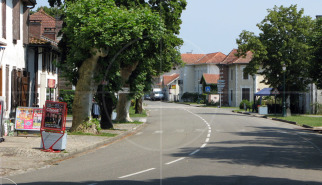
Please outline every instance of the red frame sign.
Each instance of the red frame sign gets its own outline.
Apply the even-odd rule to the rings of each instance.
[[[67,104],[64,102],[58,102],[50,101],[46,101],[45,106],[43,110],[43,114],[41,127],[41,131],[49,131],[56,132],[65,131],[66,126],[67,108]]]

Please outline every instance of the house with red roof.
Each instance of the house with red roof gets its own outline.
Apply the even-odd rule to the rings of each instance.
[[[217,53],[203,54],[194,54],[190,53],[182,54],[181,57],[185,65],[182,69],[181,71],[182,71],[180,75],[180,80],[182,80],[182,91],[181,95],[186,92],[195,93],[203,93],[202,84],[200,84],[201,77],[205,74],[218,74],[219,76],[220,72],[219,67],[216,65],[221,63],[226,57],[226,55],[220,52],[215,52]]]
[[[248,51],[245,56],[237,57],[237,49],[233,49],[227,56],[219,65],[221,70],[222,79],[225,79],[224,85],[222,101],[230,106],[234,107],[239,106],[240,102],[243,100],[253,101],[254,94],[259,91],[269,86],[260,82],[264,79],[263,76],[257,74],[252,76],[248,75],[249,74],[244,73],[244,70],[247,65],[252,59],[252,52]]]
[[[179,74],[173,73],[175,74],[167,75],[163,75],[162,85],[163,93],[164,91],[165,100],[170,101],[178,101],[179,99],[179,91],[180,93],[179,84],[179,80],[180,74]]]
[[[30,75],[30,90],[31,88],[30,97],[30,105],[42,107],[44,105],[46,100],[57,100],[58,94],[58,70],[55,63],[59,60],[60,53],[58,47],[59,38],[57,36],[61,28],[61,21],[57,20],[53,17],[44,12],[42,8],[38,11],[31,15],[29,19],[29,33],[28,58],[28,67]]]
[[[13,116],[17,106],[29,106],[29,76],[26,53],[29,42],[29,26],[28,22],[29,18],[29,10],[35,7],[36,0],[3,0],[0,5],[0,11],[1,9],[0,18],[1,25],[0,32],[0,98],[3,102],[1,109],[3,112],[3,118],[7,119],[11,116]]]

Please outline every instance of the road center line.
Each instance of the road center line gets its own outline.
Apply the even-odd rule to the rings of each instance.
[[[152,168],[145,170],[134,173],[127,175],[119,177],[120,179],[125,178],[136,175],[144,173],[150,171],[155,170],[155,168]]]
[[[184,157],[177,159],[173,161],[166,163],[166,165],[169,165],[182,160],[186,158]]]

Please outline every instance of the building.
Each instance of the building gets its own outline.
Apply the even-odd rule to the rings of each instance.
[[[194,54],[190,53],[182,54],[181,56],[184,63],[185,64],[183,68],[181,68],[180,77],[182,89],[182,93],[180,93],[181,95],[186,92],[195,93],[199,93],[199,94],[203,92],[202,85],[200,82],[201,78],[203,74],[220,74],[220,70],[217,64],[219,64],[223,61],[226,56],[226,55],[220,52],[215,52],[217,53],[203,54]]]
[[[179,96],[180,89],[179,88],[179,79],[180,75],[175,73],[171,75],[163,75],[162,85],[162,89],[164,93],[165,99],[165,100],[170,101],[179,101],[180,97]]]
[[[0,18],[1,23],[0,34],[0,44],[1,48],[0,53],[1,58],[0,59],[0,97],[4,102],[4,118],[9,118],[9,116],[14,116],[15,108],[18,106],[29,106],[29,75],[27,62],[27,50],[29,42],[29,10],[35,6],[36,2],[35,0],[5,0],[0,5],[0,11],[1,9]]]
[[[43,107],[46,100],[56,101],[58,96],[59,91],[58,84],[58,70],[56,65],[59,60],[60,53],[57,46],[59,41],[58,36],[59,29],[56,27],[60,28],[61,22],[53,17],[45,13],[43,9],[41,9],[35,13],[30,16],[30,29],[28,51],[27,55],[28,57],[28,62],[30,77],[30,105],[33,106]]]

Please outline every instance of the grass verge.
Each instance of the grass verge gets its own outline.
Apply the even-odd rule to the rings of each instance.
[[[270,116],[268,117],[274,118],[281,119],[289,121],[295,122],[299,125],[305,125],[313,127],[321,127],[322,125],[322,119],[321,117],[317,117],[301,116],[292,116],[288,117],[276,116]]]
[[[144,109],[142,114],[135,114],[135,110],[134,107],[131,106],[129,111],[130,117],[147,117],[146,109],[145,111]]]

